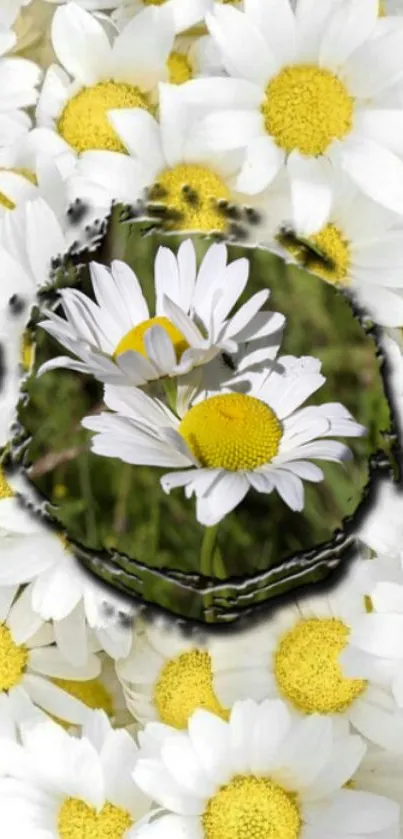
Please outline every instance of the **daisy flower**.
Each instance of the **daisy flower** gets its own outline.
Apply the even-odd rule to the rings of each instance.
[[[126,656],[130,649],[133,608],[126,599],[105,589],[86,574],[69,548],[66,540],[48,528],[34,515],[24,508],[4,474],[0,472],[1,477],[0,490],[0,585],[11,586],[26,584],[25,594],[34,612],[44,620],[52,620],[55,640],[65,660],[83,667],[95,646],[104,650],[114,659]],[[25,483],[19,488],[24,496]]]
[[[268,698],[281,698],[294,716],[302,717],[319,714],[332,720],[337,736],[343,735],[352,727],[366,739],[380,747],[395,751],[399,750],[403,733],[403,714],[398,708],[391,692],[376,673],[376,650],[367,657],[367,665],[352,677],[344,664],[344,656],[350,653],[352,640],[369,606],[368,593],[372,588],[365,566],[374,564],[366,559],[354,564],[345,579],[326,595],[316,595],[279,609],[267,622],[246,633],[224,639],[215,639],[211,654],[214,690],[218,699],[224,707],[231,707],[236,700],[249,697],[258,701]]]
[[[103,229],[103,221],[110,210],[110,202],[107,200],[103,189],[89,182],[76,172],[76,160],[64,155],[58,155],[56,159],[37,151],[36,147],[40,142],[41,129],[31,131],[26,141],[17,147],[15,162],[21,165],[0,169],[0,218],[27,202],[42,198],[47,204],[57,219],[66,237],[66,243],[69,248],[93,246]]]
[[[140,738],[156,739],[154,754],[147,749],[142,750],[133,774],[138,785],[170,814],[160,815],[138,832],[139,839],[165,839],[181,835],[189,839],[249,839],[253,836],[275,836],[285,839],[332,839],[337,835],[357,839],[369,836],[373,839],[399,839],[399,809],[397,804],[384,797],[344,788],[358,766],[365,752],[365,745],[361,737],[348,735],[336,741],[331,721],[317,716],[303,720],[295,720],[280,700],[259,703],[251,701],[237,702],[227,723],[206,711],[198,710],[192,715],[186,734],[149,724]]]
[[[239,151],[215,152],[197,142],[197,124],[194,112],[185,101],[179,88],[173,85],[160,84],[158,121],[144,109],[125,109],[109,111],[108,118],[128,154],[106,151],[90,151],[83,153],[78,164],[78,170],[85,180],[101,186],[109,193],[111,198],[127,204],[135,204],[136,199],[141,199],[146,187],[149,203],[148,211],[153,215],[153,202],[167,210],[161,221],[169,230],[215,232],[224,233],[230,230],[231,209],[236,205],[249,205],[244,214],[244,222],[248,228],[253,220],[260,239],[266,234],[257,226],[261,209],[265,215],[265,196],[246,196],[236,191],[236,182],[242,163],[242,156]],[[242,225],[237,217],[237,229]]]
[[[158,81],[170,80],[169,63],[174,41],[173,23],[170,15],[152,7],[145,10],[110,41],[103,25],[96,17],[72,2],[55,10],[51,29],[53,49],[61,65],[53,65],[47,70],[36,111],[37,125],[48,129],[42,133],[43,151],[52,154],[70,151],[77,155],[87,150],[95,149],[124,152],[124,147],[108,120],[108,111],[119,108],[140,108],[154,113],[157,102]]]
[[[88,715],[88,707],[64,690],[55,683],[56,679],[85,680],[97,677],[100,669],[99,661],[93,653],[89,655],[85,664],[80,666],[73,665],[66,661],[54,643],[55,639],[52,626],[44,621],[33,611],[30,601],[30,594],[25,590],[17,597],[18,586],[0,587],[0,683],[1,715],[13,719],[18,712],[19,701],[28,697],[32,703],[48,713],[72,723],[82,724]]]
[[[260,310],[271,293],[265,290],[254,295],[231,316],[231,312],[247,285],[249,264],[245,258],[237,259],[227,265],[227,248],[222,244],[210,246],[197,272],[195,249],[190,239],[179,246],[177,257],[169,248],[159,247],[154,266],[156,308],[155,317],[151,315],[136,275],[128,265],[119,261],[113,261],[110,270],[97,263],[89,264],[96,303],[75,289],[62,289],[60,296],[65,318],[47,311],[49,319],[39,324],[78,358],[56,357],[40,367],[39,374],[60,367],[90,373],[102,382],[124,384],[129,380],[136,386],[161,377],[183,375],[194,367],[208,363],[222,352],[235,353],[240,345],[264,338],[279,343],[284,317],[278,313]]]
[[[84,726],[80,737],[73,736],[51,721],[40,722],[30,721],[21,727],[22,747],[4,740],[2,746],[12,768],[9,778],[0,779],[0,796],[12,818],[10,828],[14,835],[31,837],[33,829],[43,830],[43,836],[55,839],[69,839],[73,837],[95,836],[99,839],[133,839],[135,828],[148,813],[150,802],[137,786],[131,775],[138,759],[138,748],[129,733],[123,730],[113,730],[106,715],[101,712],[93,712]]]
[[[149,624],[137,622],[133,635],[132,647],[128,657],[116,662],[116,671],[122,685],[128,709],[134,717],[143,725],[151,721],[157,721],[178,729],[186,729],[189,718],[197,708],[202,708],[216,714],[224,719],[228,719],[228,712],[220,704],[214,692],[212,667],[208,641],[204,638],[197,639],[186,636],[165,621],[160,620]]]
[[[341,463],[352,455],[346,444],[328,438],[334,435],[357,437],[365,433],[364,427],[355,422],[349,412],[339,403],[326,403],[320,406],[302,407],[303,403],[324,384],[325,378],[320,372],[320,363],[316,358],[284,356],[277,362],[278,369],[244,376],[249,392],[243,393],[225,388],[195,400],[180,418],[156,400],[135,388],[105,387],[105,404],[116,413],[84,418],[82,425],[95,433],[90,446],[96,454],[117,458],[135,465],[173,466],[180,471],[165,474],[161,479],[162,488],[167,492],[184,485],[187,498],[195,494],[197,519],[202,525],[213,526],[239,505],[251,488],[268,494],[275,490],[293,511],[302,511],[304,506],[303,480],[317,483],[324,479],[323,471],[310,459],[327,460]]]
[[[16,42],[16,34],[11,30],[5,28],[0,30],[0,166],[7,165],[8,157],[13,146],[21,140],[22,136],[28,132],[31,126],[31,119],[23,109],[36,103],[38,96],[37,87],[41,79],[42,71],[34,62],[22,58],[6,55],[14,46]]]
[[[401,221],[396,215],[376,204],[354,188],[351,184],[342,179],[335,187],[329,216],[324,225],[317,228],[314,208],[305,208],[299,219],[295,214],[291,224],[291,242],[288,227],[284,235],[280,232],[277,239],[285,244],[286,253],[291,255],[296,262],[330,283],[352,292],[360,306],[364,307],[374,322],[391,327],[403,325],[403,229]]]
[[[208,28],[221,52],[224,66],[232,78],[193,80],[186,85],[189,100],[204,107],[206,113],[199,132],[217,150],[245,148],[245,162],[238,180],[238,190],[253,194],[268,186],[279,172],[285,170],[289,179],[293,202],[297,209],[316,206],[317,217],[324,223],[329,213],[333,181],[342,171],[365,193],[375,201],[396,212],[403,213],[403,162],[398,156],[402,151],[402,112],[388,96],[393,92],[394,101],[401,95],[403,76],[401,61],[403,27],[398,25],[378,28],[378,0],[350,0],[336,4],[331,0],[321,3],[320,15],[308,0],[300,0],[294,14],[288,0],[270,3],[265,0],[255,0],[242,12],[228,5],[216,5],[214,14],[207,15]]]

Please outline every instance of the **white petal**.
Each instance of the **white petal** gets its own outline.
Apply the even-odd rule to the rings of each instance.
[[[243,164],[239,174],[236,180],[235,187],[237,191],[252,195],[260,192],[268,186],[275,178],[284,162],[284,152],[278,148],[270,136],[258,136],[251,140],[248,144]]]
[[[59,61],[73,77],[80,81],[84,85],[91,85],[100,80],[100,76],[107,79],[110,73],[111,61],[111,50],[108,38],[102,26],[95,17],[75,4],[71,3],[56,10],[52,23],[52,44]]]
[[[233,7],[217,4],[214,15],[208,14],[205,19],[210,32],[221,52],[224,66],[230,76],[247,80],[263,86],[267,83],[278,68],[278,64],[268,45],[259,31],[250,21],[248,17]]]
[[[403,215],[403,162],[391,152],[372,141],[358,138],[354,142],[352,139],[344,145],[342,151],[341,166],[357,186],[368,196],[388,209]]]
[[[293,217],[297,231],[307,234],[317,231],[327,223],[332,203],[332,188],[333,174],[331,164],[323,157],[315,158],[302,156],[299,152],[294,151],[289,156],[287,162],[287,172],[290,183]]]

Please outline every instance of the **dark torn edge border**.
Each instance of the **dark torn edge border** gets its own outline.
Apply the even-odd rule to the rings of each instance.
[[[376,499],[377,483],[387,476],[403,489],[402,476],[402,450],[399,440],[398,415],[389,381],[390,373],[388,357],[382,346],[383,335],[380,327],[368,324],[368,318],[344,290],[335,289],[335,293],[341,293],[347,300],[365,332],[374,341],[385,397],[388,402],[391,418],[391,427],[380,433],[390,440],[391,447],[390,456],[380,449],[368,459],[369,478],[355,512],[350,516],[345,518],[329,540],[314,548],[299,552],[286,559],[279,565],[250,576],[232,577],[225,581],[215,577],[207,578],[195,573],[151,568],[140,561],[114,551],[96,552],[71,541],[73,551],[85,570],[108,589],[121,592],[137,612],[141,611],[148,620],[162,614],[175,620],[179,624],[195,630],[208,626],[209,630],[219,630],[230,627],[238,629],[255,617],[259,618],[264,611],[272,610],[282,605],[292,592],[298,592],[299,597],[309,595],[313,590],[328,590],[340,577],[357,550],[356,538],[358,527]],[[145,601],[141,593],[145,583],[140,574],[147,575],[150,582],[159,581],[176,587],[191,595],[201,597],[208,595],[213,598],[213,604],[204,609],[205,620],[187,617],[164,606]],[[10,457],[13,466],[26,475],[26,467],[20,460],[31,439],[19,423],[17,433],[12,437]],[[18,495],[25,508],[41,518],[46,525],[60,533],[62,529],[45,508],[50,505],[48,499],[36,505],[22,494]],[[72,253],[56,263],[55,269],[63,269]],[[264,601],[249,602],[263,593],[265,597]],[[244,247],[243,243],[227,242],[233,246]],[[85,263],[73,266],[76,272]],[[28,373],[22,380],[21,387],[29,377]],[[294,584],[300,576],[300,588]],[[163,236],[170,237],[165,231],[159,231]]]

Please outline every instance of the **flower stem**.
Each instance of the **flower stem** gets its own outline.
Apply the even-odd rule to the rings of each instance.
[[[201,548],[200,559],[200,571],[203,576],[210,577],[214,575],[214,559],[218,530],[218,524],[216,525],[205,529]],[[207,591],[204,597],[204,601],[206,608],[212,605],[212,591]]]

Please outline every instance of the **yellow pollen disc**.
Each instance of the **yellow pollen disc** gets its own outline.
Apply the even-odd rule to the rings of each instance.
[[[139,324],[127,333],[120,341],[113,354],[113,358],[116,358],[120,355],[130,350],[135,351],[147,358],[146,348],[144,338],[149,329],[154,326],[161,326],[170,338],[174,347],[177,359],[178,360],[189,345],[180,331],[164,316],[158,316],[145,321]]]
[[[341,620],[333,618],[312,618],[301,621],[283,637],[276,652],[274,671],[280,693],[286,698],[299,710],[307,714],[317,713],[324,714],[343,713],[363,693],[367,684],[364,680],[344,678],[339,661],[340,654],[348,643],[349,629]]]
[[[4,624],[0,624],[0,693],[10,690],[20,682],[28,661],[28,651],[24,645],[17,645],[14,641],[8,627]]]
[[[178,729],[186,729],[189,718],[196,709],[202,708],[226,720],[228,719],[228,713],[220,704],[213,690],[213,678],[210,655],[206,651],[198,650],[192,650],[183,653],[167,662],[162,669],[154,689],[154,703],[156,707],[161,721]]]
[[[309,237],[306,241],[309,246],[310,242],[324,256],[316,255],[313,250],[308,253],[303,245],[296,244],[286,246],[293,256],[311,272],[328,282],[338,285],[348,286],[350,282],[349,272],[350,264],[350,247],[341,230],[335,224],[330,223],[317,233]]]
[[[0,465],[0,501],[3,500],[14,497],[15,495],[7,480],[3,470]]]
[[[129,812],[108,802],[104,805],[102,809],[98,812],[83,801],[75,798],[68,798],[64,802],[59,811],[57,830],[61,839],[123,839],[126,832],[133,824],[133,820]]]
[[[210,468],[221,468],[228,471],[253,470],[271,461],[278,452],[282,434],[281,424],[272,410],[261,400],[244,394],[231,393],[214,396],[192,407],[180,423],[178,430],[202,466]]]
[[[65,106],[59,118],[57,125],[57,130],[70,145],[79,152],[90,150],[108,150],[126,153],[126,149],[114,131],[107,117],[108,112],[113,109],[126,108],[137,108],[150,109],[145,96],[138,87],[121,82],[106,81],[80,90],[78,94],[70,99]]]
[[[298,149],[303,155],[315,156],[323,154],[335,138],[340,140],[348,134],[352,127],[354,100],[348,93],[343,83],[331,72],[313,65],[298,65],[285,68],[269,82],[261,108],[266,130],[274,139],[279,147],[288,152]]]
[[[146,5],[155,5],[157,6],[162,5],[167,1],[165,0],[143,0],[143,3]]]
[[[37,185],[37,180],[35,174],[31,170],[24,168],[17,168],[7,169],[0,166],[0,171],[5,171],[12,172],[18,175],[20,175],[33,184]],[[6,195],[0,191],[0,205],[6,209],[13,210],[16,206],[15,202],[13,201]]]
[[[250,776],[235,776],[229,784],[222,787],[208,802],[202,821],[205,839],[299,839],[302,824],[299,809],[294,795],[288,792],[269,778]]]
[[[158,176],[158,181],[150,191],[151,198],[166,206],[168,211],[174,214],[172,223],[167,218],[167,223],[173,230],[190,230],[208,232],[225,230],[227,226],[227,221],[224,214],[218,206],[218,201],[229,201],[231,197],[231,191],[216,173],[206,167],[196,164],[181,164],[171,169],[167,169]]]
[[[186,82],[192,78],[192,68],[187,56],[179,52],[173,51],[170,55],[167,62],[167,66],[169,74],[169,83],[178,85]]]

